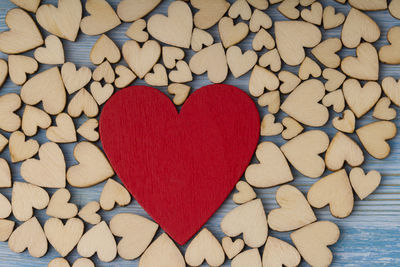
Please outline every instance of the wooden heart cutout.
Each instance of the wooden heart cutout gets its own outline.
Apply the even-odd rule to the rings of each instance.
[[[233,242],[231,238],[227,236],[225,236],[222,240],[222,246],[228,258],[231,259],[233,258],[240,253],[243,249],[245,245],[243,240],[241,239],[237,239]]]
[[[274,237],[269,236],[265,246],[262,260],[265,266],[297,266],[300,264],[301,258],[299,253],[293,246],[286,242]]]
[[[94,224],[94,225],[98,224],[101,220],[101,216],[97,214],[97,211],[100,210],[100,206],[98,202],[94,201],[92,201],[88,203],[83,207],[82,207],[78,214],[79,217],[86,222],[90,224]]]
[[[180,244],[184,244],[208,219],[222,203],[237,182],[251,158],[259,137],[260,125],[258,112],[252,100],[242,91],[232,86],[224,85],[210,85],[195,91],[186,101],[179,114],[171,101],[158,90],[144,86],[129,87],[118,92],[110,98],[103,109],[100,121],[100,135],[103,147],[114,169],[132,195],[163,229]],[[198,193],[202,187],[212,196],[206,200]],[[159,145],[153,146],[155,136],[159,136]],[[141,182],[143,175],[147,177],[147,185]],[[193,170],[182,166],[196,166]],[[226,120],[227,112],[231,120]],[[130,162],[128,169],[125,162]],[[162,118],[155,114],[163,114]],[[171,197],[179,194],[179,198]],[[210,125],[220,125],[214,128]],[[117,138],[120,143],[114,143]],[[172,143],[171,140],[181,140]],[[179,178],[179,184],[174,183]],[[121,110],[130,110],[122,113]]]
[[[76,216],[78,212],[78,209],[76,205],[68,202],[70,200],[71,196],[70,192],[66,189],[65,188],[61,188],[56,191],[51,198],[47,208],[46,210],[46,214],[52,217],[54,217],[62,219],[67,219],[72,218]]]
[[[53,35],[49,35],[45,40],[45,47],[40,47],[35,50],[34,55],[35,59],[40,63],[45,64],[49,64],[54,65],[63,64],[65,61],[64,50],[63,45],[61,41],[57,36]]]
[[[359,168],[353,168],[350,173],[349,175],[351,184],[354,190],[361,200],[365,199],[365,198],[373,192],[379,185],[381,181],[381,175],[378,171],[374,170],[372,170],[366,174],[364,173],[363,169]]]
[[[243,181],[239,181],[236,185],[236,188],[238,192],[233,195],[233,201],[237,204],[243,204],[256,198],[256,194],[251,186],[247,183]]]

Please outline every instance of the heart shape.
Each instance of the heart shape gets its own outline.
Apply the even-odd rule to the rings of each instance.
[[[101,115],[100,124],[100,134],[103,147],[115,171],[138,202],[169,235],[180,244],[184,244],[201,227],[223,202],[242,174],[250,160],[258,141],[260,129],[259,115],[254,103],[243,91],[228,85],[208,85],[194,92],[186,101],[179,115],[171,101],[156,89],[144,86],[129,87],[116,93],[106,104]],[[207,197],[202,196],[207,191]]]

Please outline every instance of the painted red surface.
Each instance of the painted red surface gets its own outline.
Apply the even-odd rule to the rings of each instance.
[[[100,135],[104,150],[114,169],[127,188],[138,202],[159,225],[178,243],[182,245],[192,237],[220,206],[229,194],[251,160],[259,138],[260,126],[259,114],[254,103],[246,93],[235,87],[227,85],[216,84],[203,87],[189,96],[179,113],[168,97],[158,90],[147,86],[132,86],[119,91],[106,104],[100,117]]]

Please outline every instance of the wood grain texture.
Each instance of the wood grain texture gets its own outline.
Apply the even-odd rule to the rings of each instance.
[[[315,211],[319,220],[331,220],[337,224],[342,232],[338,243],[331,247],[334,254],[333,266],[400,266],[400,137],[396,137],[389,142],[392,147],[391,155],[383,161],[374,159],[366,154],[364,166],[366,171],[375,169],[382,173],[382,182],[380,187],[364,201],[356,200],[353,213],[348,217],[342,220],[333,218],[327,208]],[[66,61],[73,61],[78,67],[87,66],[94,70],[95,66],[90,62],[89,56],[91,48],[97,39],[80,33],[76,43],[62,40],[64,46]],[[26,252],[17,255],[9,249],[7,243],[0,243],[0,266],[46,266],[51,259],[60,256],[52,247],[43,258],[34,259]],[[386,34],[389,28],[395,25],[400,25],[400,21],[393,18],[388,11],[367,12],[378,24],[381,29],[381,38],[374,45],[379,48],[387,44]],[[80,208],[90,201],[99,199],[104,182],[91,188],[83,189],[68,187],[72,195],[71,201],[77,204]],[[218,239],[222,240],[223,234],[219,225],[223,216],[235,206],[231,194],[221,207],[205,225]],[[126,207],[118,207],[109,212],[99,211],[105,221],[109,222],[114,214],[125,212],[131,212],[150,218],[138,204],[135,199]],[[261,198],[267,212],[278,207],[275,201],[275,192],[277,188],[257,189],[256,194]],[[121,48],[124,42],[129,39],[124,35],[130,24],[124,23],[106,34]],[[296,179],[291,183],[299,188],[303,193],[316,181],[301,176],[297,171],[293,170]],[[380,64],[380,80],[387,76],[400,77],[400,66]],[[101,263],[96,255],[93,259],[97,266],[138,266],[138,260],[133,261],[126,261],[119,257],[111,263]],[[247,91],[250,72],[236,80],[230,73],[225,82]],[[8,1],[0,1],[0,32],[7,29],[4,20],[7,11],[15,6]],[[61,144],[67,163],[67,167],[76,164],[72,154],[74,145],[69,144]],[[210,83],[206,74],[195,77],[195,81],[189,83],[194,90]],[[0,95],[12,92],[19,92],[20,88],[8,79],[0,91]],[[166,14],[168,5],[172,0],[162,2],[158,8],[150,13],[146,18],[156,13]],[[276,9],[276,5],[268,9],[267,13],[275,20],[281,20],[286,19]],[[325,0],[322,5],[332,4],[339,11],[347,14],[349,7],[341,5],[332,0]],[[254,33],[250,33],[248,37],[238,45],[243,50],[250,49]],[[13,181],[22,181],[19,171],[21,163],[12,165]],[[323,39],[340,36],[341,27],[323,33]],[[363,119],[357,122],[357,126],[364,125],[374,120],[370,111]],[[262,137],[261,141],[273,141],[280,145],[285,141],[280,137]],[[270,235],[290,241],[289,233],[279,233],[271,231]],[[355,56],[355,50],[345,48],[339,53],[342,58],[349,55]],[[42,226],[48,217],[44,210],[36,212]],[[46,142],[45,131],[41,130],[36,137],[41,145]],[[324,128],[332,139],[335,132],[330,121]],[[210,30],[217,43],[220,39],[216,25]],[[66,258],[71,262],[80,257],[75,250]],[[11,189],[0,189],[0,193],[11,199]],[[8,147],[0,155],[10,163]],[[77,128],[87,119],[83,116],[75,120]],[[115,10],[119,0],[107,0]],[[186,61],[195,53],[186,49]],[[259,108],[261,117],[267,113],[267,108]],[[41,2],[56,4],[57,0],[44,0]],[[144,81],[136,80],[133,85],[144,85]],[[298,72],[297,68],[285,67],[284,69]],[[50,68],[41,64],[39,71]],[[278,115],[278,121],[285,117],[282,113]],[[231,266],[228,259],[223,266]],[[166,87],[159,87],[164,92],[168,91]],[[45,37],[49,34],[40,28]],[[7,55],[1,54],[0,57],[6,59]],[[25,55],[33,56],[32,51]],[[86,224],[85,231],[91,227]],[[158,229],[157,236],[163,232]],[[180,249],[185,252],[186,245]],[[54,188],[47,192],[54,193]],[[303,261],[301,266],[308,266]],[[78,141],[84,140],[80,135]],[[0,132],[8,137],[8,133]],[[172,99],[172,95],[166,94]],[[85,10],[84,15],[88,15]]]

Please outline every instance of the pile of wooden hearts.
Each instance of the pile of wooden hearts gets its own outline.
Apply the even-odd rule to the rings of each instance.
[[[8,11],[5,20],[10,30],[0,33],[0,51],[9,55],[8,62],[0,59],[0,85],[4,83],[8,75],[13,83],[22,86],[19,94],[11,93],[0,96],[0,129],[11,134],[0,135],[0,153],[8,144],[11,163],[22,162],[20,172],[25,182],[13,182],[8,162],[0,157],[0,188],[12,188],[11,202],[0,193],[0,241],[7,241],[11,250],[19,253],[27,249],[34,258],[46,255],[49,242],[62,257],[67,256],[76,247],[81,257],[72,266],[95,266],[89,258],[96,254],[101,261],[110,262],[118,255],[128,261],[140,257],[140,267],[200,265],[205,261],[211,266],[221,266],[228,256],[233,267],[297,266],[302,258],[313,266],[328,266],[334,257],[327,247],[338,240],[340,233],[337,225],[328,221],[318,221],[312,208],[321,208],[328,205],[333,216],[343,218],[351,214],[354,202],[353,189],[361,200],[373,192],[382,178],[376,170],[365,174],[360,167],[364,161],[364,151],[348,134],[355,132],[364,149],[374,158],[383,159],[389,155],[391,146],[386,142],[397,134],[393,121],[397,114],[390,104],[400,106],[400,83],[391,77],[386,77],[379,83],[379,63],[400,64],[400,27],[391,27],[387,37],[389,43],[378,51],[372,44],[380,38],[380,28],[364,11],[388,9],[393,16],[400,19],[400,0],[391,0],[389,7],[386,0],[348,0],[351,8],[347,16],[314,0],[237,0],[231,4],[224,0],[190,0],[191,7],[197,10],[194,16],[188,3],[177,1],[169,3],[168,15],[154,14],[147,20],[141,19],[158,6],[161,0],[121,0],[116,11],[104,0],[87,0],[85,7],[90,16],[83,17],[81,0],[58,0],[58,6],[40,4],[40,0],[9,0],[20,7]],[[130,204],[131,196],[122,185],[111,178],[115,173],[101,150],[94,143],[100,138],[97,132],[99,108],[112,96],[115,87],[124,88],[138,77],[153,86],[166,86],[176,105],[182,105],[190,92],[189,82],[193,80],[193,74],[200,75],[207,72],[210,82],[221,83],[226,79],[229,69],[236,79],[250,71],[249,91],[262,107],[268,106],[269,114],[262,119],[261,136],[280,135],[288,141],[280,147],[272,142],[261,142],[255,152],[259,163],[250,165],[245,172],[246,181],[240,181],[233,199],[239,206],[228,213],[221,222],[222,231],[226,234],[221,243],[205,227],[188,245],[184,257],[168,235],[162,234],[152,243],[159,225],[138,215],[126,213],[116,214],[108,225],[96,212],[101,209],[109,211],[117,204],[123,206]],[[292,185],[283,185],[276,191],[276,200],[281,208],[271,210],[267,216],[261,201],[251,187],[268,188],[294,180],[289,163],[303,175],[312,178],[319,178],[327,168],[333,173],[318,180],[309,190],[306,197]],[[61,38],[74,42],[80,29],[86,35],[101,35],[91,50],[90,59],[96,67],[93,72],[87,66],[77,70],[73,63],[66,62]],[[107,180],[98,202],[91,202],[80,209],[68,200],[72,197],[66,187],[67,182],[73,187],[89,187]],[[120,49],[105,33],[121,23],[132,22],[126,34],[130,38]],[[67,169],[63,153],[58,143],[77,143],[77,133],[87,140],[75,144],[74,156],[78,164]],[[305,127],[321,127],[329,121],[328,107],[343,115],[333,118],[332,124],[338,131],[332,140],[321,130],[309,130],[302,133]],[[290,236],[295,246],[268,235],[268,228],[277,231],[293,231]],[[291,20],[272,22],[267,12],[270,4],[278,4],[277,10]],[[374,107],[373,115],[377,121],[356,129],[355,122]],[[327,30],[342,26],[341,37],[322,40],[321,25]],[[249,31],[255,34],[252,44],[253,49],[243,53],[237,45],[248,36]],[[34,210],[45,209],[49,217],[43,228],[34,215]],[[337,54],[343,46],[355,49],[356,55],[341,59]],[[50,142],[41,145],[33,138],[41,128]],[[39,63],[56,65],[29,78],[26,74],[35,74]],[[214,43],[214,37],[205,30],[218,26],[220,42]],[[49,266],[70,266],[64,258],[57,258],[50,262]],[[37,23],[50,34],[45,40],[31,16],[27,11],[35,14]],[[84,115],[89,119],[76,130],[74,120]],[[283,63],[298,67],[298,73],[281,70]],[[281,110],[288,115],[281,122],[275,122],[275,115]],[[190,48],[196,52],[187,63],[184,49]],[[15,221],[7,219],[12,214],[22,224],[14,230]],[[44,188],[58,188],[51,198]],[[35,49],[34,58],[20,54]],[[128,65],[111,66],[120,61],[122,56]],[[95,225],[84,233],[84,222]],[[349,176],[344,168],[346,163],[352,167]],[[23,104],[24,108],[22,118],[16,114]],[[310,56],[306,54],[305,48],[312,48]],[[274,27],[274,38],[267,30]],[[261,258],[258,248],[263,246],[264,250]],[[73,97],[67,104],[67,93]],[[114,236],[123,238],[117,244]],[[243,234],[243,239],[230,239]],[[84,88],[90,82],[90,92]],[[52,126],[52,115],[57,125]],[[335,0],[343,4],[347,0]],[[246,245],[251,248],[242,252]]]

